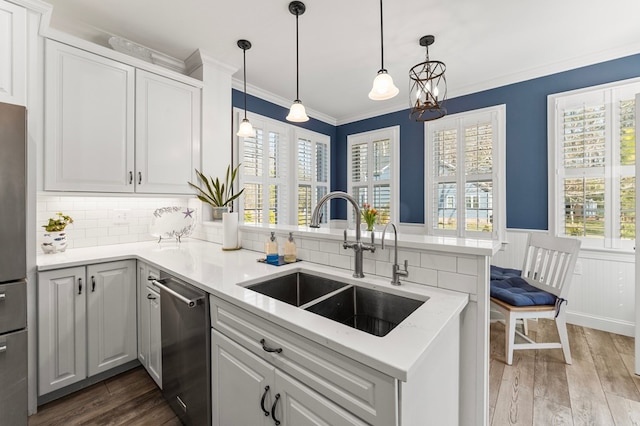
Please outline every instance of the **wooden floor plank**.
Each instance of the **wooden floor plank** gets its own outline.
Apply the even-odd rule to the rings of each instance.
[[[627,354],[633,356],[635,351],[634,345],[635,345],[633,337],[620,335],[616,334],[610,334],[611,337],[618,352],[622,354]]]
[[[640,425],[640,402],[630,400],[611,393],[606,393],[607,400],[616,425],[620,426],[625,425]]]
[[[620,355],[627,370],[635,385],[637,390],[640,391],[640,376],[635,374],[635,358],[633,354],[627,354],[621,353]]]
[[[574,426],[571,410],[569,407],[563,405],[557,404],[550,400],[542,398],[534,398],[533,426]]]
[[[570,410],[571,405],[566,370],[566,364],[563,353],[561,349],[549,349],[547,350],[538,350],[536,355],[534,389],[534,398],[543,398],[565,407]],[[537,327],[537,335],[538,341],[543,342],[559,341],[559,339],[555,322],[550,320],[539,320]]]
[[[530,351],[515,351],[513,359],[513,363],[511,366],[505,365],[504,369],[503,378],[500,388],[493,418],[493,425],[531,425],[533,421],[533,391],[535,354]]]
[[[569,338],[573,361],[572,365],[566,366],[566,370],[574,425],[579,426],[585,425],[613,426],[614,424],[593,360],[589,346],[585,337],[582,327],[568,325]]]
[[[616,394],[622,397],[635,401],[640,402],[640,393],[629,375],[620,355],[616,349],[611,334],[603,331],[585,328],[584,333],[592,354],[594,363],[604,391]]]
[[[74,424],[74,418],[81,418],[100,409],[109,393],[103,381],[82,390],[53,401],[39,408],[37,413],[29,417],[28,422],[30,426],[46,425],[51,426]]]

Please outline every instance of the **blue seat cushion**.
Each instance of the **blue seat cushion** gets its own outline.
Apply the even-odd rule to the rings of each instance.
[[[508,268],[503,268],[498,266],[490,265],[490,280],[498,280],[505,279],[513,277],[521,277],[521,270]]]
[[[490,296],[514,306],[527,306],[550,305],[554,305],[556,301],[556,296],[552,294],[539,289],[531,285],[523,278],[518,276],[505,279],[490,280]]]

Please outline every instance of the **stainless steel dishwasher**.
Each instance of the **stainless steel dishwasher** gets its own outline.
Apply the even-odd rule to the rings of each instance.
[[[161,291],[161,322],[163,395],[181,421],[186,425],[211,425],[212,418],[211,409],[210,334],[209,300],[206,292],[163,273],[163,279],[152,281]]]

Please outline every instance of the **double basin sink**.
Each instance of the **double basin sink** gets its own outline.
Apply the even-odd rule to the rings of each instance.
[[[418,300],[351,284],[302,272],[295,272],[290,274],[246,286],[246,288],[351,327],[379,337],[385,336],[426,301]]]

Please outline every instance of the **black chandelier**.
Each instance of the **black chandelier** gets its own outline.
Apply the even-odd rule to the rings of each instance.
[[[446,98],[447,90],[446,79],[444,74],[446,67],[442,61],[430,61],[428,47],[436,41],[434,35],[428,35],[420,38],[419,45],[426,47],[426,60],[412,67],[409,72],[410,82],[410,101],[411,105],[410,118],[416,121],[431,121],[442,117],[446,115],[447,111],[443,104]]]

